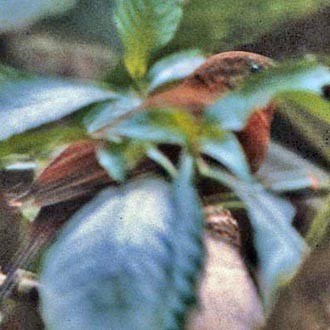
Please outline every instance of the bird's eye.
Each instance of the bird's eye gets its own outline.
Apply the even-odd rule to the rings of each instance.
[[[252,63],[250,66],[250,70],[253,74],[254,73],[261,71],[262,67],[258,64],[256,63]]]
[[[322,92],[323,96],[325,99],[330,101],[330,85],[325,85],[324,87],[323,85]]]

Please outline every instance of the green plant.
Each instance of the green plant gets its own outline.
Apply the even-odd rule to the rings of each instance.
[[[291,102],[300,103],[311,115],[329,124],[329,103],[321,99],[322,86],[330,83],[330,71],[314,59],[287,61],[246,80],[242,86],[205,109],[202,120],[196,121],[193,115],[176,108],[152,109],[143,112],[134,110],[152,91],[181,79],[202,63],[204,57],[199,50],[189,50],[165,57],[150,65],[155,52],[169,43],[173,38],[182,16],[183,6],[179,1],[117,1],[115,20],[125,50],[123,61],[133,83],[124,90],[110,91],[107,85],[58,79],[24,76],[2,67],[0,78],[0,122],[5,123],[0,132],[0,152],[2,164],[25,158],[48,159],[50,153],[60,146],[81,139],[101,139],[103,143],[98,155],[100,163],[121,186],[105,190],[75,214],[48,253],[42,265],[40,294],[44,319],[50,329],[100,329],[113,327],[123,329],[174,329],[179,327],[189,306],[196,300],[194,289],[203,263],[201,197],[197,194],[196,181],[199,177],[211,179],[228,188],[243,202],[254,232],[254,243],[259,259],[259,285],[266,308],[270,309],[275,299],[278,288],[292,279],[309,251],[308,245],[291,224],[295,211],[289,202],[275,194],[311,186],[310,178],[303,173],[289,188],[287,176],[282,180],[276,179],[277,189],[264,185],[257,176],[252,175],[242,150],[233,132],[242,129],[254,110],[274,101],[279,104]],[[152,178],[126,183],[131,163],[138,162],[142,155],[151,158],[163,167],[169,179]],[[159,148],[162,143],[182,148],[178,169]],[[226,168],[207,163],[202,156],[208,156]],[[313,228],[313,243],[317,234]]]

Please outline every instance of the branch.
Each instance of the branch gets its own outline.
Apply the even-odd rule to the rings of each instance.
[[[17,280],[14,288],[11,293],[10,298],[17,300],[25,300],[25,299],[34,301],[38,300],[38,290],[39,284],[36,279],[36,275],[30,272],[20,269],[17,272]],[[0,289],[6,278],[6,275],[0,272]]]

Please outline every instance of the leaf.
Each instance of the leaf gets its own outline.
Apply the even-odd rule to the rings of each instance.
[[[37,79],[18,81],[4,83],[0,85],[0,122],[6,124],[1,126],[0,136],[0,140],[5,140],[16,134],[22,133],[26,131],[57,120],[69,115],[78,110],[91,104],[113,98],[114,94],[112,92],[105,90],[93,85],[79,82],[74,82],[57,79],[48,79],[41,78]]]
[[[169,158],[156,147],[156,146],[151,145],[147,147],[147,156],[165,169],[169,175],[174,179],[177,175],[177,171],[175,167]]]
[[[183,326],[185,313],[188,307],[196,302],[195,292],[197,281],[199,277],[204,255],[202,239],[203,229],[203,216],[201,206],[197,192],[194,187],[193,179],[194,171],[194,162],[192,157],[188,154],[184,154],[181,160],[179,172],[176,179],[173,183],[173,200],[178,220],[173,219],[175,230],[171,239],[173,246],[173,251],[174,255],[172,260],[175,271],[173,274],[172,287],[173,294],[170,294],[169,305],[172,309],[170,311],[166,329],[181,329]]]
[[[330,102],[313,93],[303,92],[291,92],[285,93],[280,97],[285,101],[293,102],[302,109],[306,110],[312,116],[330,126]]]
[[[225,185],[234,191],[241,200],[245,203],[254,234],[254,242],[259,260],[260,265],[259,276],[259,283],[266,307],[269,309],[275,301],[277,289],[292,278],[296,273],[304,258],[308,251],[307,245],[291,225],[292,220],[295,212],[291,204],[269,193],[260,185],[255,184],[251,185],[245,183],[220,170],[211,168],[204,164],[200,164],[200,170],[202,174],[215,180]]]
[[[150,81],[149,88],[149,92],[151,92],[163,85],[180,80],[188,76],[204,62],[205,58],[199,50],[189,50],[180,52],[164,57],[153,65],[150,69],[148,73],[148,80]]]
[[[312,248],[317,248],[320,244],[323,241],[328,238],[327,233],[329,232],[330,224],[330,195],[327,195],[329,196],[325,199],[322,207],[311,222],[311,225],[306,236],[306,239]]]
[[[268,154],[262,166],[258,172],[258,174],[264,186],[268,187],[272,190],[278,192],[287,192],[300,190],[310,188],[315,190],[328,189],[330,188],[330,175],[325,171],[321,169],[312,163],[280,145],[273,142],[271,142],[269,148]]]
[[[198,137],[199,128],[196,123],[192,115],[188,113],[173,109],[156,109],[143,112],[138,112],[132,115],[129,119],[122,121],[117,125],[113,125],[115,122],[115,118],[110,125],[111,127],[106,130],[106,135],[109,140],[113,139],[115,137],[126,137],[142,141],[173,144],[184,145],[191,143]]]
[[[116,94],[112,100],[94,106],[83,119],[83,122],[88,132],[91,133],[95,132],[110,124],[122,116],[136,108],[141,104],[141,99],[135,94],[123,93],[121,94]]]
[[[323,85],[330,83],[330,73],[327,68],[312,61],[302,61],[294,63],[285,63],[256,75],[250,77],[239,90],[233,92],[224,97],[210,107],[206,115],[219,123],[223,129],[234,130],[236,131],[242,129],[252,112],[265,106],[276,97],[280,97],[281,93],[300,90],[309,92],[320,93]]]
[[[118,182],[123,182],[126,177],[126,172],[125,161],[121,149],[118,145],[117,149],[116,146],[113,145],[106,149],[104,148],[98,150],[97,155],[98,160],[100,164],[103,168],[107,170],[109,176]]]
[[[0,32],[7,32],[21,28],[33,23],[42,18],[49,16],[58,14],[70,9],[76,4],[76,0],[16,0],[0,0]]]
[[[130,171],[134,170],[140,161],[145,158],[147,146],[144,142],[133,140],[122,140],[118,142],[110,142],[107,146],[100,149],[97,154],[98,160],[102,166],[108,172],[109,176],[118,182],[122,182],[125,181],[127,175]]]
[[[0,164],[3,165],[19,160],[30,160],[36,158],[43,159],[49,156],[50,153],[56,148],[67,143],[87,138],[86,132],[79,122],[73,119],[67,120],[60,125],[56,124],[49,124],[37,129],[33,129],[19,135],[15,135],[8,139],[0,142]]]
[[[245,157],[244,152],[240,144],[235,135],[230,132],[226,132],[222,140],[216,139],[208,139],[202,138],[201,147],[201,152],[211,157],[227,167],[231,171],[238,177],[245,181],[250,182],[253,180],[250,171],[249,166]]]
[[[329,139],[329,126],[326,121],[319,120],[319,118],[315,117],[311,112],[293,102],[291,102],[288,100],[284,100],[284,102],[280,102],[279,112],[283,116],[285,120],[289,121],[292,126],[303,136],[308,143],[308,145],[312,146],[317,152],[329,165],[330,163],[330,151],[328,143]]]
[[[163,0],[159,1],[153,0],[116,0],[117,6],[114,17],[117,29],[125,48],[125,64],[129,72],[133,78],[140,78],[144,76],[146,72],[149,59],[152,52],[166,45],[173,37],[182,16],[182,9],[176,0]]]
[[[189,279],[193,279],[198,272],[202,256],[200,244],[196,246],[202,234],[200,212],[196,212],[198,205],[198,200],[188,179],[190,173],[176,180],[181,185],[174,188],[169,184],[158,179],[149,179],[139,180],[121,186],[106,189],[76,213],[46,256],[41,276],[40,294],[43,318],[47,327],[54,329],[116,329],[162,329],[177,328],[174,312],[184,313],[186,309],[185,299],[193,287]],[[184,167],[189,171],[189,165]],[[183,209],[182,202],[186,204]]]

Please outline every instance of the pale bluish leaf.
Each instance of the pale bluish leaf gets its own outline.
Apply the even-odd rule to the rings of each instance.
[[[122,120],[117,124],[115,118],[105,133],[110,140],[115,136],[126,137],[136,139],[143,141],[184,145],[190,142],[197,137],[198,131],[198,127],[194,121],[192,115],[188,113],[171,109],[157,109],[153,110],[147,110],[144,112],[131,113],[129,118]]]
[[[169,158],[156,147],[156,146],[151,145],[147,147],[146,153],[148,157],[157,163],[164,168],[171,177],[174,178],[177,176],[177,171],[175,167]]]
[[[296,191],[298,190],[311,188],[316,190],[321,189],[329,189],[330,185],[330,175],[325,171],[318,167],[314,164],[295,153],[278,144],[271,142],[267,156],[263,164],[259,170],[258,175],[265,186],[269,187],[272,191],[283,192]]]
[[[94,330],[111,329],[159,329],[178,328],[176,316],[185,312],[187,294],[193,295],[193,285],[191,280],[197,276],[201,262],[202,255],[200,243],[202,232],[202,224],[201,213],[198,209],[198,199],[190,180],[192,173],[188,171],[187,177],[181,175],[174,187],[167,183],[158,179],[150,179],[138,180],[119,187],[106,189],[74,215],[49,252],[45,260],[41,277],[41,302],[43,318],[48,328],[65,330],[86,329]],[[189,204],[183,208],[182,202]]]
[[[222,139],[210,139],[212,138],[204,139],[202,137],[201,148],[201,152],[211,157],[227,167],[231,171],[238,177],[248,182],[252,182],[252,177],[250,171],[249,166],[245,157],[244,152],[239,142],[233,133],[226,132]]]
[[[291,222],[295,213],[293,206],[288,202],[267,192],[261,185],[255,184],[251,185],[245,183],[222,171],[217,169],[213,169],[202,163],[200,169],[202,174],[206,176],[214,179],[232,189],[245,204],[253,230],[254,236],[254,242],[259,260],[260,267],[259,272],[259,286],[267,308],[271,307],[276,298],[276,292],[279,287],[291,279],[296,273],[309,250],[306,243],[304,241],[292,226]]]
[[[114,94],[111,92],[91,84],[79,82],[67,81],[59,79],[46,79],[41,78],[37,79],[30,79],[19,81],[20,80],[0,84],[0,120],[1,124],[0,136],[0,140],[4,140],[12,136],[40,126],[44,124],[56,121],[82,108],[91,104],[113,98]]]
[[[136,94],[130,93],[125,94],[116,94],[113,99],[107,102],[100,104],[94,106],[84,118],[83,122],[88,132],[92,133],[112,123],[117,119],[130,112],[141,104],[141,100]]]
[[[98,160],[101,166],[105,169],[106,169],[110,177],[114,179],[114,180],[118,182],[122,182],[124,181],[126,177],[126,173],[125,160],[123,156],[122,150],[119,148],[112,148],[110,147],[106,149],[103,148],[99,150],[98,149],[97,156]]]
[[[154,64],[150,69],[148,73],[148,78],[150,82],[149,89],[149,93],[156,89],[163,85],[183,79],[189,75],[202,64],[205,62],[205,58],[199,50],[189,50],[173,54],[163,58]]]

